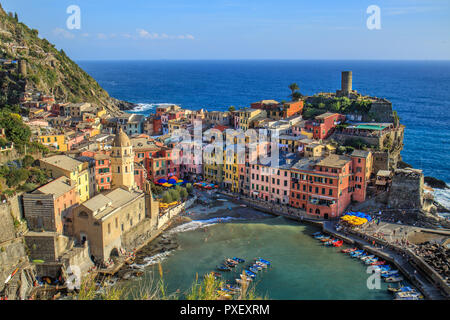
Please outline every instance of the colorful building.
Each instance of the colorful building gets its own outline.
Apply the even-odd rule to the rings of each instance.
[[[352,197],[353,201],[361,202],[365,201],[367,192],[367,186],[369,182],[372,173],[373,163],[373,156],[370,151],[360,150],[354,150],[351,155],[352,163],[352,171],[353,175],[351,180],[352,190],[353,190]]]
[[[60,234],[66,233],[65,222],[66,218],[69,217],[72,210],[80,201],[77,189],[76,182],[64,176],[62,176],[37,189],[31,193],[24,194],[23,197],[24,212],[28,227],[34,231],[47,231],[56,232]]]
[[[291,167],[291,183],[290,206],[303,209],[308,214],[327,219],[339,216],[344,212],[351,201],[351,181],[352,173],[351,171],[352,161],[350,157],[333,154],[327,157],[316,160],[305,158],[301,159]]]
[[[80,202],[83,202],[89,199],[90,190],[89,189],[90,182],[89,179],[88,163],[82,162],[69,157],[65,155],[56,155],[51,157],[42,159],[39,160],[40,166],[43,169],[47,170],[52,178],[58,178],[63,176],[71,179],[76,182],[77,186]]]
[[[38,137],[40,141],[43,145],[47,146],[61,152],[65,152],[69,150],[70,150],[68,145],[66,141],[66,137],[63,133],[58,135],[42,135]]]
[[[326,112],[326,113],[320,115],[315,117],[315,120],[306,123],[305,128],[309,131],[313,133],[313,139],[325,139],[329,137],[333,133],[334,129],[337,125],[341,123],[345,120],[345,116],[337,113]]]

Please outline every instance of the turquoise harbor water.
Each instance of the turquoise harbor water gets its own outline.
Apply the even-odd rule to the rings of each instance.
[[[234,282],[245,265],[255,257],[261,257],[272,261],[273,267],[259,274],[255,280],[257,296],[273,299],[393,299],[386,289],[386,283],[382,282],[379,290],[368,290],[366,281],[370,275],[366,273],[366,266],[360,261],[340,252],[340,248],[330,248],[322,245],[310,235],[320,229],[315,227],[298,223],[281,217],[273,217],[250,209],[233,206],[232,210],[219,215],[208,213],[200,207],[192,208],[193,218],[198,219],[169,231],[181,246],[169,254],[160,256],[164,274],[164,279],[169,293],[179,291],[182,295],[190,288],[197,274],[201,277],[211,271],[227,257],[237,256],[247,261],[232,272],[222,272],[224,279]],[[145,267],[145,276],[126,282],[126,286],[135,292],[143,287],[148,287],[152,280],[159,279],[157,263]],[[157,256],[150,259],[153,263],[159,260]],[[220,223],[217,216],[222,216]]]

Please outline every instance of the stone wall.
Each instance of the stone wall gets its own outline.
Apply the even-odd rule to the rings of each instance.
[[[389,208],[406,209],[422,209],[423,205],[423,194],[424,176],[421,170],[407,168],[405,169],[396,169],[392,181],[388,202]]]
[[[0,244],[0,291],[2,291],[4,287],[5,280],[14,270],[20,263],[28,261],[28,256],[27,258],[25,247],[23,243],[23,239],[19,238],[11,241],[5,242]]]
[[[51,262],[56,261],[57,257],[58,257],[56,243],[56,235],[52,233],[39,233],[31,232],[25,235],[25,239],[26,245],[29,250],[29,255],[31,260],[42,260],[46,262]]]
[[[141,246],[146,243],[152,238],[173,218],[177,216],[185,209],[192,205],[197,197],[194,197],[179,205],[169,210],[163,216],[156,218],[147,218],[142,221],[137,225],[127,232],[123,234],[121,240],[123,248],[128,251],[131,251]]]
[[[11,214],[11,207],[8,202],[4,204],[0,204],[0,243],[14,239],[16,235],[13,216]]]
[[[391,103],[387,101],[381,101],[377,102],[373,102],[371,106],[370,110],[368,114],[373,114],[377,122],[391,122],[391,124],[394,120],[393,114],[392,103]]]
[[[30,230],[37,231],[56,231],[55,226],[56,226],[54,210],[54,201],[53,194],[25,194],[23,197],[23,202],[25,213],[25,217],[27,221]]]

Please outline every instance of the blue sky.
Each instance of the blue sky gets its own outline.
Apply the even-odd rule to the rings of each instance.
[[[63,48],[69,56],[76,60],[159,59],[401,59],[450,59],[450,0],[440,0],[266,0],[127,0],[0,0],[4,10],[18,12],[19,20],[40,31],[40,35],[55,43],[58,48]],[[381,10],[381,30],[369,30],[365,24],[369,15],[365,12],[369,5],[378,5]],[[65,26],[69,15],[65,12],[70,5],[78,5],[81,10],[81,30],[70,30]]]

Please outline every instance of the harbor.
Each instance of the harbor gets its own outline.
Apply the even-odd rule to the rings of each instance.
[[[385,300],[392,299],[392,295],[388,292],[386,283],[381,283],[381,289],[371,290],[367,288],[368,275],[364,266],[356,263],[340,253],[340,248],[322,246],[310,235],[323,229],[313,224],[300,224],[296,221],[255,210],[238,202],[214,200],[209,208],[199,204],[187,210],[186,216],[193,220],[168,230],[165,240],[169,239],[178,246],[174,250],[142,258],[133,268],[145,272],[141,277],[134,277],[117,283],[129,290],[131,298],[144,287],[159,280],[159,263],[162,267],[164,282],[167,286],[167,292],[178,292],[182,298],[197,276],[200,279],[211,272],[222,275],[218,278],[230,286],[238,286],[243,271],[250,278],[252,273],[256,275],[251,284],[255,289],[257,296],[272,299],[316,299],[324,300],[333,299],[362,299]],[[238,258],[246,261],[233,268],[226,267],[222,270],[217,270],[220,265],[233,258]],[[271,262],[271,268],[260,271],[254,269],[255,259],[261,259]]]

